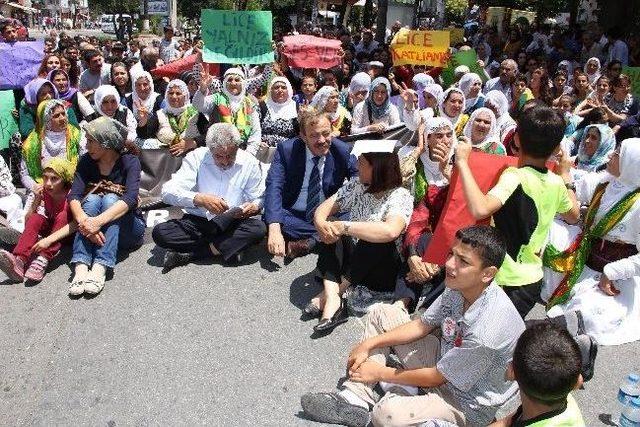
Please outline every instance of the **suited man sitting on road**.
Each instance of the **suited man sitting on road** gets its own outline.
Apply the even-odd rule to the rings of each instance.
[[[264,219],[268,226],[268,250],[272,255],[293,258],[306,255],[312,251],[318,240],[318,234],[313,223],[313,216],[316,208],[326,199],[332,196],[343,184],[345,180],[357,175],[357,161],[350,153],[351,145],[331,137],[331,124],[329,118],[323,113],[312,110],[300,112],[300,136],[279,144],[266,179],[265,206]]]

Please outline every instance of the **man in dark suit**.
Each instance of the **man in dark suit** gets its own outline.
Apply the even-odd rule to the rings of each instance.
[[[357,175],[357,160],[350,155],[350,145],[331,137],[331,123],[326,115],[314,112],[305,112],[300,120],[300,136],[279,144],[266,179],[265,206],[264,218],[268,226],[268,250],[273,255],[293,258],[305,255],[312,251],[319,238],[313,222],[313,215],[318,205],[337,191],[347,179]]]

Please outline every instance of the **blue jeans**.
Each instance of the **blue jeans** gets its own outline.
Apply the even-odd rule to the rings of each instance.
[[[73,245],[73,254],[71,263],[82,263],[91,267],[95,262],[111,269],[115,266],[118,248],[128,249],[140,245],[145,229],[144,221],[135,215],[135,212],[130,210],[120,218],[105,225],[101,229],[105,237],[105,244],[101,246],[96,245],[80,233],[76,233]],[[82,207],[87,216],[94,217],[109,209],[115,203],[120,200],[120,196],[113,194],[100,195],[90,194],[82,203]]]

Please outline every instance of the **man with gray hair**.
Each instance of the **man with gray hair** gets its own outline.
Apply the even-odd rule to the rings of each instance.
[[[165,203],[183,208],[186,212],[181,219],[175,219],[155,226],[152,233],[153,239],[158,246],[166,249],[163,268],[165,273],[175,267],[187,264],[193,260],[221,256],[225,262],[241,262],[242,251],[252,244],[259,242],[266,235],[266,225],[256,216],[262,210],[264,187],[260,165],[254,156],[238,148],[242,139],[234,125],[227,123],[216,123],[211,126],[206,135],[206,147],[197,148],[185,156],[180,168],[162,188],[162,199]]]
[[[516,62],[512,59],[505,59],[500,65],[500,73],[498,77],[488,80],[485,84],[483,91],[485,95],[492,90],[497,90],[503,93],[511,103],[513,100],[513,85],[517,75],[518,67]]]

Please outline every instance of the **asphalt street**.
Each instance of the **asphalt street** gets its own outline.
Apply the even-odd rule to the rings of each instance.
[[[66,295],[70,279],[69,254],[65,252],[42,283],[34,286],[1,282],[0,297],[4,306],[0,313],[0,424],[9,426],[38,425],[162,425],[294,426],[317,425],[300,417],[299,396],[308,391],[333,390],[338,378],[343,374],[347,352],[363,332],[361,320],[354,318],[325,338],[311,339],[313,323],[299,320],[300,309],[320,287],[314,280],[315,255],[296,260],[287,266],[267,256],[263,245],[249,251],[243,265],[235,267],[204,263],[176,269],[164,275],[160,271],[162,252],[149,243],[122,260],[100,296],[72,300]],[[619,382],[627,372],[639,370],[640,343],[601,349],[595,378],[575,394],[589,426],[608,424],[617,411],[616,395]]]

